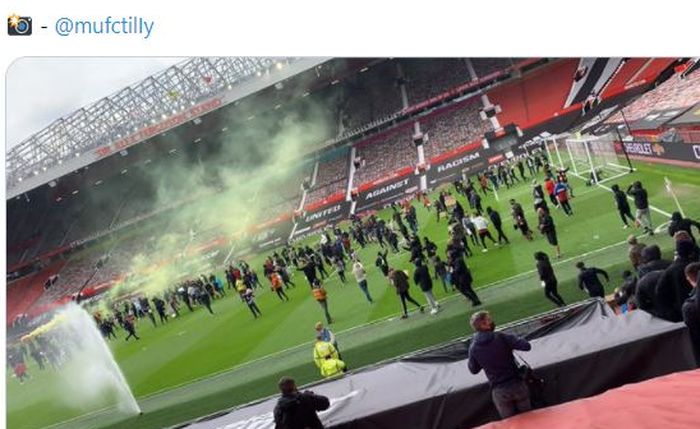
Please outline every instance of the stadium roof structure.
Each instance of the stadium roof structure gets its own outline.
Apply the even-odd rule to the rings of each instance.
[[[6,156],[7,200],[14,197],[113,154],[121,152],[134,145],[249,95],[330,60],[324,57],[297,58],[291,57],[194,57],[186,60],[59,119],[11,149]]]

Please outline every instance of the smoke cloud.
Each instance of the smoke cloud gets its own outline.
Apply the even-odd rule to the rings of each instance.
[[[213,137],[203,137],[201,143],[181,142],[174,132],[168,132],[163,138],[184,148],[184,153],[175,153],[165,162],[154,162],[145,166],[147,182],[136,188],[145,189],[150,196],[138,202],[158,208],[186,198],[192,201],[158,216],[153,229],[148,231],[150,238],[142,236],[135,238],[136,243],[148,242],[129,255],[128,271],[136,275],[124,280],[110,291],[113,298],[134,291],[151,296],[160,293],[186,277],[203,273],[212,268],[207,256],[223,261],[224,255],[212,255],[217,249],[198,249],[202,243],[217,237],[225,237],[227,242],[221,248],[231,248],[233,237],[243,237],[250,227],[270,219],[271,208],[286,201],[291,195],[299,193],[300,178],[311,177],[314,161],[302,160],[303,156],[333,135],[338,124],[332,94],[322,103],[312,101],[310,97],[299,99],[289,106],[279,109],[269,106],[256,106],[244,101],[223,118],[219,126],[228,130]],[[298,199],[286,203],[290,208],[299,203]],[[204,256],[193,256],[196,250],[203,250]],[[206,145],[199,149],[188,145]],[[259,113],[264,107],[269,112]]]

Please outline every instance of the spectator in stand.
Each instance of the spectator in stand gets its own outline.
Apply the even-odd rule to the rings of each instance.
[[[421,313],[425,311],[422,305],[421,305],[410,296],[409,291],[410,286],[407,274],[401,270],[391,268],[389,272],[389,278],[391,283],[395,288],[401,302],[403,313],[400,319],[406,319],[408,316],[406,301],[410,302],[415,305],[419,309]]]
[[[615,184],[611,187],[613,194],[617,210],[624,224],[623,228],[627,229],[629,225],[627,221],[627,217],[631,221],[635,220],[631,212],[630,206],[625,193],[620,190],[619,185]]]
[[[282,394],[275,407],[273,413],[275,425],[275,429],[323,429],[324,427],[316,413],[330,408],[330,402],[327,397],[317,395],[310,391],[299,393],[294,380],[285,376],[279,381],[278,385]]]
[[[664,270],[670,266],[671,261],[662,259],[661,251],[658,245],[654,244],[643,248],[641,252],[641,262],[637,268],[637,272],[639,279],[643,278],[649,272],[660,270]]]
[[[692,242],[692,238],[685,230],[680,230],[675,233],[673,237],[676,244],[681,241],[686,241],[690,242],[692,246],[690,251],[689,258],[694,261],[700,260],[700,248],[696,244]],[[677,252],[674,256],[674,260],[678,258]]]
[[[550,245],[554,247],[556,251],[556,257],[560,259],[561,254],[556,231],[555,225],[552,217],[544,208],[540,207],[538,210],[539,222],[538,226],[540,231],[546,238]]]
[[[352,271],[361,290],[365,296],[369,303],[373,303],[373,301],[368,290],[368,286],[366,276],[366,272],[362,263],[357,258],[353,264]]]
[[[627,190],[627,194],[633,197],[636,210],[636,224],[643,227],[645,232],[651,235],[654,235],[652,225],[647,192],[643,187],[640,181],[635,181]]]
[[[679,322],[683,320],[682,309],[683,304],[691,292],[692,288],[685,275],[685,268],[692,263],[698,261],[693,258],[694,244],[689,240],[685,240],[676,242],[676,258],[660,277],[656,286],[656,297],[654,305],[659,317],[674,322]]]
[[[609,282],[609,277],[607,272],[601,269],[594,267],[585,267],[584,262],[580,261],[576,263],[576,267],[579,271],[578,278],[578,287],[582,290],[586,291],[592,299],[595,297],[605,298],[605,293],[603,285],[597,275],[602,275],[606,280],[606,282]]]
[[[563,307],[565,303],[562,297],[559,295],[557,290],[558,282],[548,256],[543,252],[537,252],[533,255],[536,261],[536,266],[540,280],[545,292],[545,296],[559,307]]]
[[[689,218],[683,218],[680,212],[676,212],[672,213],[671,221],[668,227],[668,234],[672,237],[679,231],[683,231],[687,232],[693,243],[696,243],[696,239],[692,233],[692,228],[693,226],[700,231],[700,222],[698,222]]]
[[[413,277],[416,284],[421,290],[425,296],[431,308],[431,314],[434,315],[439,311],[439,306],[432,292],[433,285],[431,276],[428,268],[420,258],[416,262],[416,269]]]
[[[684,272],[688,284],[692,287],[692,291],[682,307],[683,320],[688,328],[695,355],[696,361],[700,366],[700,294],[698,291],[698,282],[700,279],[700,262],[695,262],[686,266]]]
[[[642,252],[645,248],[645,244],[641,243],[634,235],[630,235],[627,240],[628,246],[628,256],[631,263],[634,269],[637,270],[639,266],[642,262]]]
[[[554,193],[556,194],[556,198],[559,204],[563,209],[566,215],[569,216],[573,215],[573,212],[569,202],[568,185],[562,180],[564,179],[559,178],[556,185],[555,184]]]
[[[484,370],[491,386],[493,403],[502,419],[531,410],[531,405],[528,387],[521,378],[513,353],[514,350],[528,351],[532,349],[529,342],[522,338],[500,332],[495,332],[495,324],[487,311],[480,311],[471,316],[470,323],[475,333],[469,348],[469,355],[468,366],[471,373],[476,374]]]

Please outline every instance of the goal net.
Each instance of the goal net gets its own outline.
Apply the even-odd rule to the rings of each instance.
[[[560,168],[568,168],[569,172],[592,184],[604,183],[618,178],[633,171],[632,167],[623,157],[619,157],[615,150],[614,142],[610,134],[600,136],[589,136],[575,137],[570,135],[556,136],[548,140],[545,146],[552,163]]]

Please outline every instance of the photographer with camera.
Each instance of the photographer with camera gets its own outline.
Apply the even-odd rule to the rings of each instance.
[[[283,377],[278,384],[281,394],[273,413],[275,425],[275,429],[323,429],[324,427],[317,415],[317,411],[322,411],[328,409],[330,405],[329,399],[325,396],[317,395],[310,391],[298,392],[294,379],[287,377]]]
[[[478,311],[471,316],[470,323],[475,332],[470,345],[468,366],[471,373],[476,374],[484,370],[492,388],[492,399],[499,414],[503,419],[528,411],[532,408],[528,386],[521,376],[513,354],[514,350],[530,351],[531,347],[530,343],[522,338],[500,332],[495,332],[495,325],[488,311]]]

